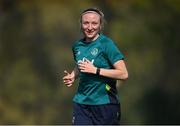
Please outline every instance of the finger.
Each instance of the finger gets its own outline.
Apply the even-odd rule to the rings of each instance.
[[[79,68],[80,70],[84,70],[86,68],[83,66],[79,66]]]
[[[91,62],[87,59],[85,59],[85,62],[89,63]]]
[[[68,84],[69,82],[68,78],[67,80],[63,80],[63,83]]]
[[[86,70],[84,69],[79,70],[82,72],[86,72]]]
[[[64,79],[63,82],[69,84],[69,83],[73,83],[74,81],[74,79],[72,78],[67,78],[69,79]]]
[[[81,64],[77,66],[79,67],[77,68],[82,69],[83,67],[83,65]]]
[[[64,73],[64,74],[69,75],[70,73],[65,70]]]
[[[65,86],[70,87],[73,86],[71,85],[73,84],[69,84]]]
[[[78,65],[83,63],[84,62],[80,61],[77,63]]]
[[[79,65],[83,65],[85,63],[83,62],[79,62],[78,65],[79,67]]]
[[[66,85],[72,84],[72,82],[71,82],[67,81],[63,83]]]
[[[78,64],[78,67],[82,66],[82,64]]]
[[[68,86],[73,84],[73,81],[71,80],[68,80],[64,81],[64,83],[67,87]]]
[[[83,62],[78,65],[79,66],[84,66],[84,68],[87,64],[87,62]]]
[[[63,77],[63,80],[67,80],[72,79],[68,76],[70,75],[67,75]]]

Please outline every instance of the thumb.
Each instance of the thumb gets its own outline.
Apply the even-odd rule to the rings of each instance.
[[[65,70],[64,73],[64,74],[69,75],[70,73]]]

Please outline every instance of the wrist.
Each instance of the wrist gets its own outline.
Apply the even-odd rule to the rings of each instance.
[[[96,71],[96,75],[100,75],[100,73],[101,69],[99,68],[97,68]]]

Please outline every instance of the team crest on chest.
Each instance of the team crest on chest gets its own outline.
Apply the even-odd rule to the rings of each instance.
[[[98,50],[99,49],[95,48],[91,50],[91,54],[94,56],[98,54]]]

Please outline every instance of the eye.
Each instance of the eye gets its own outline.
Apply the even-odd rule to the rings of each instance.
[[[83,22],[83,26],[84,25],[90,24],[87,22]]]
[[[98,25],[98,22],[92,22],[92,25]]]

